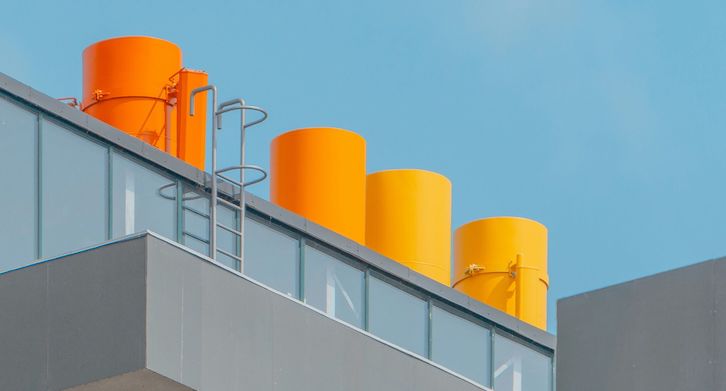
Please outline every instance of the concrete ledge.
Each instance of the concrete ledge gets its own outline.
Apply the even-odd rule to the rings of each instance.
[[[233,390],[423,390],[481,391],[477,385],[420,357],[398,349],[364,332],[347,326],[297,301],[272,291],[232,271],[169,241],[148,233],[125,238],[0,275],[0,390],[78,390],[137,389],[226,391]]]

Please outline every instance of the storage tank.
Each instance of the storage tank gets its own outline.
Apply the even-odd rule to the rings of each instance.
[[[445,285],[450,286],[451,258],[451,182],[443,175],[429,171],[413,169],[397,169],[378,172],[368,175],[366,187],[366,246],[396,261]]]
[[[271,143],[270,192],[271,201],[278,205],[326,227],[361,244],[365,243],[366,144],[364,138],[352,131],[336,128],[319,127],[294,130],[278,136]]]
[[[542,329],[546,329],[548,277],[547,272],[547,230],[545,226],[533,220],[517,217],[491,217],[467,223],[456,230],[454,242],[454,288],[472,297]]]
[[[83,51],[83,77],[82,110],[91,115],[174,156],[179,157],[204,170],[204,148],[206,117],[203,110],[197,111],[200,115],[193,117],[188,116],[188,94],[193,88],[206,84],[208,76],[203,72],[182,69],[182,54],[180,48],[168,41],[152,37],[131,36],[107,39],[90,45]],[[204,108],[203,99],[197,99],[198,108]],[[187,112],[177,111],[182,106]],[[179,140],[184,142],[180,151]]]

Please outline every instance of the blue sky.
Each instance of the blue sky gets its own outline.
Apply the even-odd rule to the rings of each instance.
[[[3,5],[5,18],[0,26],[0,70],[52,96],[81,96],[81,50],[94,41],[118,35],[152,35],[168,39],[182,46],[186,66],[207,70],[223,98],[243,97],[270,110],[270,121],[250,132],[249,161],[267,166],[269,140],[287,129],[328,124],[358,131],[368,140],[368,171],[406,167],[429,169],[445,174],[454,182],[454,227],[477,218],[500,215],[526,216],[543,222],[550,229],[550,329],[554,331],[555,301],[559,298],[726,254],[726,24],[726,2],[531,0],[379,1],[313,0],[299,1],[144,1],[91,1],[11,1]],[[234,164],[237,151],[233,131],[222,135],[221,164]],[[267,196],[264,185],[254,192]]]

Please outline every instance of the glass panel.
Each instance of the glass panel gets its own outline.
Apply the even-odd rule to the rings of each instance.
[[[432,360],[485,386],[490,386],[490,331],[484,327],[474,323],[435,306],[432,309],[432,349],[431,356]]]
[[[49,121],[42,121],[42,128],[42,255],[46,257],[77,249],[104,241],[107,235],[107,149]]]
[[[298,287],[299,265],[298,261],[299,241],[254,220],[247,218],[245,228],[245,242],[244,273],[254,279],[279,291],[298,298]]]
[[[183,206],[183,244],[205,255],[209,255],[209,221],[208,217],[209,211],[209,199],[185,185],[184,187]]]
[[[494,346],[495,357],[494,376],[494,389],[498,390],[527,391],[547,391],[551,390],[552,361],[550,357],[535,351],[508,338],[496,334]]]
[[[349,265],[337,259],[309,246],[305,246],[305,260],[304,264],[305,272],[304,288],[305,294],[305,302],[325,312],[330,315],[360,328],[364,327],[363,324],[364,272]]]
[[[207,194],[194,190],[188,186],[184,186],[183,213],[183,243],[189,247],[203,254],[209,255],[209,200]],[[238,236],[235,234],[221,228],[217,228],[217,248],[233,254],[239,254],[238,247]],[[237,211],[220,204],[217,209],[217,222],[237,231]],[[239,261],[225,255],[218,251],[217,256],[217,261],[235,270],[240,270]]]
[[[427,335],[426,329],[427,319],[427,305],[426,301],[405,292],[376,278],[370,278],[369,285],[369,331],[383,339],[422,356],[426,357]]]
[[[199,240],[191,236],[185,235],[183,244],[187,247],[201,254],[208,256],[209,247],[207,243]]]
[[[3,169],[2,179],[6,186],[0,195],[0,272],[14,269],[25,265],[35,258],[36,238],[36,200],[34,196],[37,192],[36,187],[36,119],[35,115],[4,99],[0,99],[0,164]]]
[[[217,227],[217,248],[232,254],[238,255],[239,236],[224,229]],[[237,231],[237,212],[234,210],[222,205],[218,205],[217,212],[217,223]],[[234,258],[224,255],[218,251],[217,257],[217,261],[235,270],[239,270],[239,261]]]
[[[176,241],[176,182],[126,158],[118,154],[114,153],[112,157],[112,174],[113,178],[112,189],[112,205],[113,237],[118,237],[146,230],[150,230]]]

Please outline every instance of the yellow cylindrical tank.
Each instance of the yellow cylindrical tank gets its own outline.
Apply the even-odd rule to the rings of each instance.
[[[450,286],[451,258],[451,182],[444,176],[430,171],[411,169],[398,169],[378,172],[368,175],[366,187],[366,246],[396,261],[445,285]]]
[[[361,244],[365,244],[366,142],[361,136],[351,131],[337,128],[320,127],[294,130],[276,137],[271,143],[270,186],[271,201],[278,205],[341,234]]]
[[[467,223],[456,230],[454,242],[454,282],[453,287],[475,299],[492,306],[542,329],[546,329],[548,277],[547,272],[547,230],[545,226],[530,219],[515,217],[493,217]]]
[[[172,84],[171,80],[182,67],[182,53],[178,46],[165,40],[149,37],[132,36],[107,39],[93,44],[86,48],[83,53],[83,76],[82,107],[85,112],[109,124],[164,150],[176,155],[176,108],[168,103]],[[170,144],[167,149],[167,129]]]

